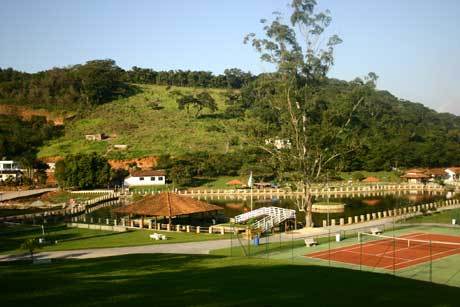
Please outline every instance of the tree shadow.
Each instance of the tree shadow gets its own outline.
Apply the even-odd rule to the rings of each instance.
[[[92,305],[105,306],[112,305],[139,306],[151,302],[156,306],[203,305],[210,306],[300,306],[306,305],[313,306],[335,305],[346,306],[424,306],[432,305],[456,306],[458,302],[458,288],[397,277],[391,275],[338,268],[277,263],[268,263],[266,259],[224,258],[216,256],[174,255],[156,254],[154,255],[133,255],[81,260],[57,260],[53,263],[36,266],[24,264],[0,264],[0,289],[8,289],[8,292],[2,295],[3,303],[10,305],[61,306],[67,305],[82,306]],[[27,293],[24,292],[24,282],[27,282]],[[428,287],[431,291],[419,291]]]

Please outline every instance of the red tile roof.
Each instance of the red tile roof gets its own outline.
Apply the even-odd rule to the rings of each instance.
[[[165,176],[166,174],[164,170],[139,170],[137,171],[132,171],[130,175],[133,177],[141,177],[158,176]]]

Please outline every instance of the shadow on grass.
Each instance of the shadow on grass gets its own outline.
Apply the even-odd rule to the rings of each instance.
[[[83,260],[61,260],[51,264],[36,265],[24,264],[0,264],[0,288],[3,306],[17,305],[54,306],[106,306],[110,305],[139,306],[149,305],[160,306],[204,305],[209,306],[299,306],[303,305],[316,306],[332,305],[371,306],[458,306],[459,289],[451,287],[396,277],[389,275],[343,269],[314,266],[300,266],[277,262],[269,262],[256,259],[226,258],[215,256],[168,255],[157,254],[153,255],[133,255]],[[23,290],[27,283],[27,292]]]

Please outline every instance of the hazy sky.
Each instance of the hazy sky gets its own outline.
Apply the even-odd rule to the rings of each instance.
[[[225,68],[236,67],[256,73],[270,71],[271,67],[260,62],[257,54],[248,46],[242,44],[244,33],[260,31],[259,19],[269,17],[274,10],[286,12],[288,0],[153,0],[149,1],[125,0],[116,1],[88,0],[72,1],[52,0],[0,0],[0,68],[11,67],[24,71],[33,72],[53,67],[81,63],[91,59],[112,58],[122,67],[127,69],[135,65],[160,70],[178,69],[207,70],[220,74]],[[337,48],[335,68],[331,72],[332,77],[349,80],[373,70],[379,75],[378,87],[390,91],[398,97],[422,103],[439,111],[447,111],[460,115],[460,90],[457,85],[460,68],[460,0],[319,0],[320,8],[330,8],[334,20],[328,32],[332,34],[338,33],[345,42]]]

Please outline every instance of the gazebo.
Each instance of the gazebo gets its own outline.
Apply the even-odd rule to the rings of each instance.
[[[221,207],[185,196],[180,196],[174,193],[168,192],[163,192],[161,193],[147,196],[140,200],[126,206],[124,206],[115,210],[117,213],[138,215],[143,217],[147,216],[160,217],[167,217],[170,225],[171,223],[171,219],[175,217],[194,214],[216,212],[219,210],[224,210]]]
[[[236,179],[234,179],[229,181],[225,184],[230,185],[243,185],[243,184],[240,180]]]
[[[380,179],[376,177],[372,176],[370,176],[362,180],[362,182],[367,183],[375,183],[380,182]]]

